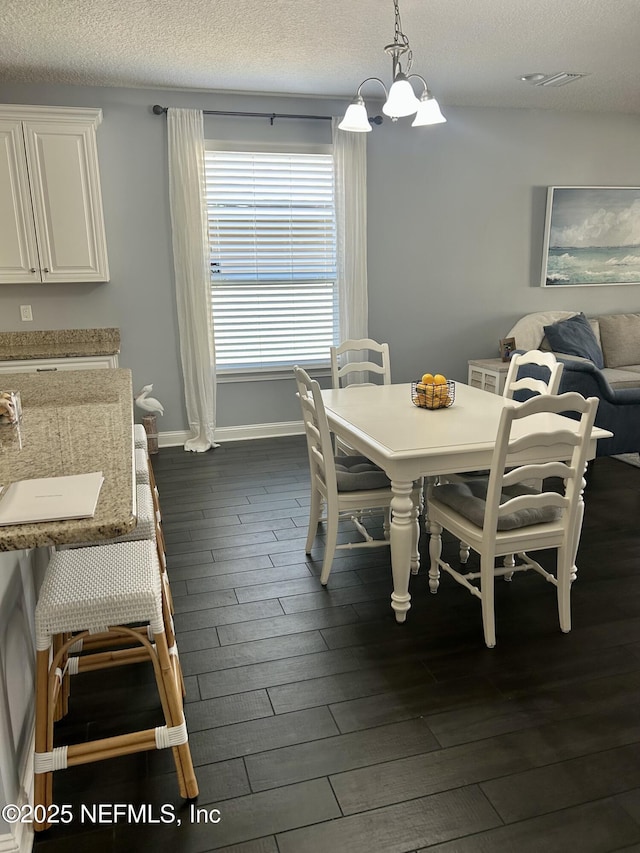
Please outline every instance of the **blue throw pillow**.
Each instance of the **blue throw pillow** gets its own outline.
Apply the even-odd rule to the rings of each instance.
[[[584,314],[582,313],[543,328],[552,350],[589,359],[601,370],[604,366],[604,362],[602,350],[588,321]]]

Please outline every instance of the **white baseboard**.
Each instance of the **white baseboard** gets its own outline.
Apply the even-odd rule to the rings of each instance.
[[[248,440],[295,435],[300,435],[304,433],[303,421],[283,422],[243,425],[231,427],[220,427],[216,429],[215,434],[216,443],[222,443],[228,441]],[[158,447],[182,446],[191,435],[186,431],[173,431],[171,432],[158,432]]]

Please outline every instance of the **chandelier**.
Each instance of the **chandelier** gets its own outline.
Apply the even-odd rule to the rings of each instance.
[[[383,113],[396,122],[398,118],[416,114],[411,126],[422,126],[446,122],[438,103],[429,90],[426,81],[421,75],[409,73],[412,66],[412,52],[408,38],[402,31],[398,0],[394,0],[395,18],[394,42],[385,46],[384,50],[392,59],[392,73],[393,81],[389,92],[380,77],[367,77],[360,85],[355,96],[338,127],[343,130],[353,132],[371,132],[371,126],[361,91],[365,84],[371,81],[379,83],[384,89],[386,100],[382,108]],[[419,98],[415,94],[411,83],[411,79],[418,79],[424,88]],[[402,59],[406,66],[403,70]]]

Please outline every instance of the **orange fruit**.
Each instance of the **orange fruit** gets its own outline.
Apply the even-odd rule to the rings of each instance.
[[[433,378],[433,380],[434,384],[439,385],[443,385],[447,383],[446,377],[441,374],[436,374]]]
[[[430,373],[425,373],[422,377],[421,382],[424,384],[430,384],[434,383],[434,376]]]

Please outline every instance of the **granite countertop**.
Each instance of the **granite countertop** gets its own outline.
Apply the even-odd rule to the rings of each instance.
[[[108,355],[120,353],[120,330],[116,328],[95,328],[88,329],[51,330],[20,332],[0,332],[0,361]]]
[[[34,547],[95,541],[122,535],[135,527],[135,479],[133,447],[132,373],[124,368],[36,374],[28,373],[7,373],[0,376],[2,390],[20,390],[23,414],[19,427],[0,425],[0,482],[6,487],[13,481],[103,471],[104,479],[94,518],[5,526],[0,526],[0,551],[16,550]]]

